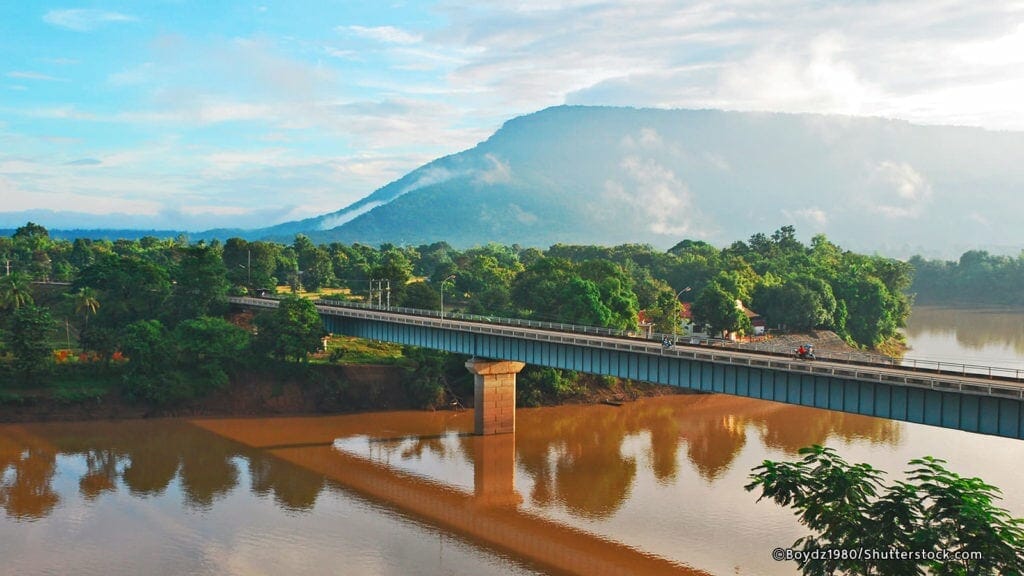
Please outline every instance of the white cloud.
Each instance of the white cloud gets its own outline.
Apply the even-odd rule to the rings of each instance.
[[[385,203],[376,201],[369,202],[351,210],[347,210],[340,214],[326,218],[320,223],[319,229],[324,230],[328,230],[340,226],[373,209]]]
[[[627,134],[619,144],[626,149],[646,149],[648,150],[661,148],[664,144],[663,140],[655,128],[645,127],[640,129],[636,136]]]
[[[473,174],[474,178],[477,182],[489,185],[508,182],[512,180],[512,170],[510,165],[492,154],[488,153],[484,157],[490,166]]]
[[[933,192],[930,184],[921,173],[905,162],[883,161],[874,166],[868,182],[868,187],[876,190],[869,199],[874,202],[872,210],[890,218],[915,218],[920,215],[924,207],[931,199]]]
[[[92,31],[107,23],[129,22],[136,21],[135,17],[115,12],[93,9],[63,9],[61,10],[50,10],[43,16],[43,20],[52,25],[76,31]]]
[[[952,46],[951,52],[964,62],[983,66],[1020,64],[1024,62],[1024,23],[1019,23],[1012,32],[993,39],[985,39]]]
[[[745,60],[724,65],[721,70],[716,93],[713,97],[722,108],[756,110],[798,110],[806,112],[861,114],[870,102],[878,99],[878,89],[862,78],[852,63],[845,58],[844,47],[846,40],[837,34],[829,33],[813,39],[806,51],[803,46],[770,47],[755,52]]]
[[[66,80],[46,74],[32,71],[11,71],[6,74],[6,77],[32,80],[51,81],[66,81]]]
[[[610,201],[611,206],[617,204],[629,206],[639,225],[645,226],[651,232],[662,235],[676,235],[693,234],[697,232],[694,228],[694,211],[692,194],[685,182],[681,181],[673,171],[650,159],[646,159],[635,156],[626,156],[620,164],[623,174],[622,180],[608,180],[605,184],[605,195]]]
[[[191,205],[178,208],[182,213],[190,215],[205,215],[228,216],[233,216],[249,214],[254,211],[252,207],[214,205]]]
[[[810,207],[792,211],[790,210],[782,210],[783,216],[788,220],[805,223],[811,226],[812,230],[823,230],[829,220],[828,214],[820,208],[816,207]]]
[[[492,2],[473,3],[473,8],[454,1],[441,4],[452,25],[429,36],[430,40],[463,50],[467,61],[450,76],[452,84],[488,88],[499,102],[523,112],[559,102],[637,106],[714,108],[893,116],[926,123],[965,123],[1001,129],[1024,129],[1017,80],[1023,78],[1024,6],[1018,3],[907,2],[894,4],[787,2],[770,5],[754,0],[735,0],[711,4],[650,0],[629,3],[561,2],[535,8]],[[1013,83],[1011,96],[1000,97],[1004,85]],[[958,96],[968,91],[974,98]]]
[[[4,199],[3,212],[15,212],[31,210],[54,210],[59,209],[88,214],[99,215],[116,213],[153,215],[158,213],[162,205],[155,201],[120,197],[116,195],[99,195],[69,191],[33,191],[29,193],[14,184],[10,179],[0,176],[0,194]]]
[[[391,26],[366,27],[364,26],[354,25],[342,28],[342,30],[351,32],[360,37],[391,44],[414,44],[422,41],[422,36]]]

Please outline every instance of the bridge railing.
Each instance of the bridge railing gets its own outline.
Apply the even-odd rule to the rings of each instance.
[[[1024,386],[1014,383],[985,380],[946,373],[914,372],[905,369],[891,370],[888,366],[853,364],[847,365],[831,362],[811,362],[777,354],[752,354],[742,349],[734,350],[723,347],[687,346],[664,347],[661,343],[643,338],[610,338],[600,335],[551,330],[542,330],[469,320],[465,318],[447,318],[443,321],[436,316],[412,315],[384,309],[349,309],[347,313],[341,313],[347,308],[322,304],[317,307],[323,313],[425,326],[450,327],[471,333],[513,337],[612,350],[671,356],[704,362],[762,368],[908,386],[1024,400]]]
[[[996,379],[1024,382],[1024,370],[1017,368],[1010,368],[908,357],[896,358],[877,356],[868,357],[863,353],[854,351],[846,353],[830,351],[815,350],[815,359],[847,364],[882,366],[916,371],[954,374],[964,376],[978,376]],[[740,351],[779,355],[792,355],[792,351],[783,349],[766,342],[738,342],[722,339],[694,338],[685,338],[683,344],[719,347]]]
[[[507,326],[619,338],[632,340],[657,341],[672,340],[675,346],[731,349],[739,352],[754,353],[775,356],[792,356],[791,351],[783,350],[766,342],[742,343],[724,339],[717,339],[704,336],[680,336],[663,333],[652,333],[648,336],[617,329],[501,317],[492,315],[475,315],[454,311],[444,315],[444,319],[461,320]],[[978,377],[1004,381],[1024,382],[1024,370],[922,359],[908,358],[896,359],[885,357],[866,358],[864,354],[855,352],[841,353],[826,351],[816,351],[817,360],[854,365],[895,368],[930,373]],[[440,311],[413,308],[386,306],[331,299],[320,299],[315,301],[316,305],[368,310],[442,319]],[[239,302],[243,301],[259,306],[261,301],[278,300],[272,297],[233,297],[228,300]]]

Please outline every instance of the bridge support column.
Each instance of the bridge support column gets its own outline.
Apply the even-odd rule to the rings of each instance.
[[[473,358],[464,364],[474,376],[475,435],[484,435],[514,433],[515,424],[516,375],[526,364],[521,362],[485,360]]]

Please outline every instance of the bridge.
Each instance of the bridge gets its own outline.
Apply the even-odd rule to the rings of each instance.
[[[475,375],[475,422],[477,435],[514,432],[515,375],[526,363],[667,385],[698,391],[722,393],[1020,439],[1024,439],[1024,379],[1018,371],[1002,371],[996,368],[969,371],[964,365],[956,369],[857,362],[835,357],[809,361],[756,350],[696,345],[679,345],[666,348],[658,341],[630,338],[618,331],[598,328],[486,318],[474,319],[443,317],[431,311],[344,305],[319,301],[315,304],[328,332],[452,352],[472,356],[465,366]],[[231,305],[249,308],[274,308],[279,304],[273,299],[231,297]]]

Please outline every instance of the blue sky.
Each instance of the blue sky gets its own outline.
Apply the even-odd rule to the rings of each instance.
[[[0,226],[19,225],[27,216],[51,227],[112,225],[196,230],[224,226],[257,227],[338,210],[432,159],[474,146],[511,118],[557,104],[580,104],[830,113],[900,118],[919,123],[972,125],[997,130],[1024,130],[1024,2],[913,0],[898,2],[833,2],[738,0],[721,2],[568,0],[395,2],[291,1],[242,2],[169,0],[58,3],[30,0],[0,0]]]

